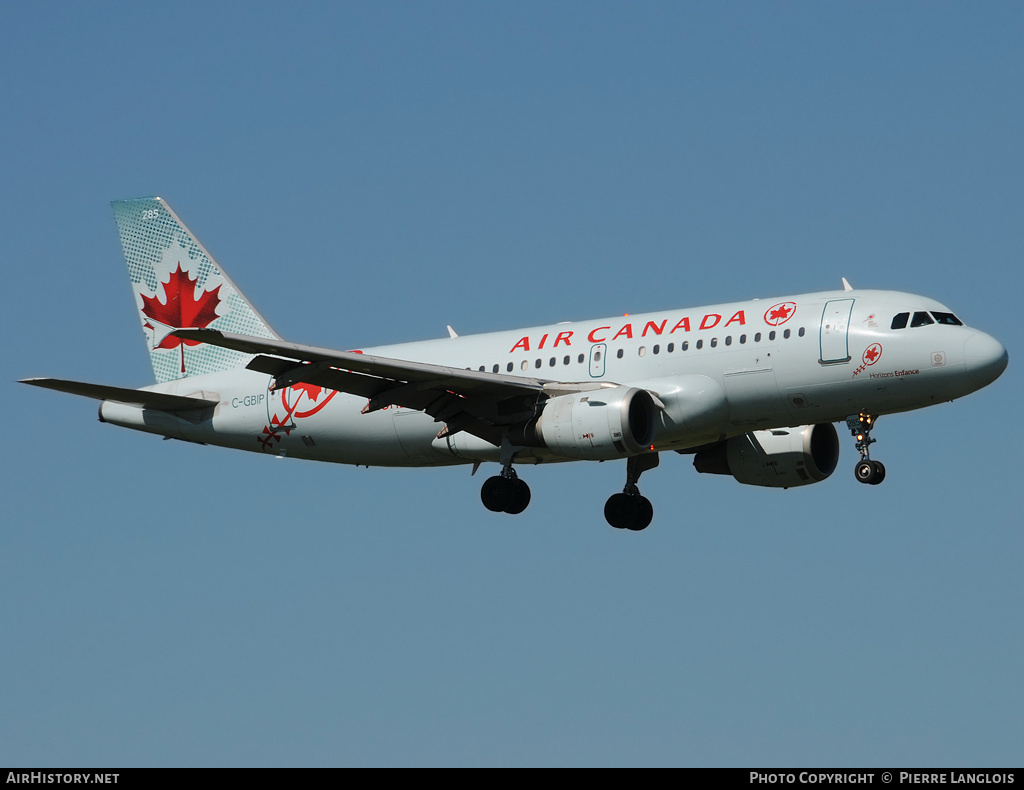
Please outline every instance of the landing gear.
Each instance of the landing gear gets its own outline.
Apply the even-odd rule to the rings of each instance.
[[[627,462],[627,481],[623,493],[613,495],[607,500],[604,510],[606,520],[614,528],[641,531],[649,525],[653,518],[653,506],[647,498],[641,495],[637,486],[637,481],[642,473],[657,466],[660,460],[657,452],[630,457]]]
[[[863,460],[855,466],[855,475],[858,481],[868,484],[877,485],[883,481],[885,474],[885,468],[881,462],[868,460]]]
[[[847,424],[856,440],[856,448],[859,452],[861,457],[855,468],[855,478],[862,483],[876,485],[882,482],[885,476],[885,468],[881,462],[870,460],[869,448],[876,440],[870,437],[870,432],[876,419],[874,415],[861,413],[847,418]]]
[[[637,531],[645,529],[651,522],[653,518],[653,507],[649,500],[636,491],[634,486],[634,492],[614,494],[607,500],[604,510],[605,518],[612,527]]]
[[[530,502],[531,494],[529,487],[525,482],[519,479],[514,469],[510,465],[504,469],[500,475],[491,477],[484,482],[481,491],[481,499],[485,507],[492,512],[503,512],[511,514],[518,514],[524,511]]]

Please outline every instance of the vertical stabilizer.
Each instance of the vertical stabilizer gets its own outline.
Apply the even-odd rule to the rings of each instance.
[[[209,327],[229,332],[269,338],[278,337],[162,198],[152,197],[114,201],[112,205],[135,296],[136,307],[144,330],[156,379],[160,382],[243,367],[251,360],[251,355],[167,335],[176,328]]]

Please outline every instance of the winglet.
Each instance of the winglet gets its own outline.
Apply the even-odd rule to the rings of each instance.
[[[844,291],[851,291],[854,289],[853,288],[846,279],[847,278],[843,277],[842,282],[844,287]]]
[[[448,324],[447,328],[450,338],[454,338],[458,337],[458,336],[455,330],[449,325]]]

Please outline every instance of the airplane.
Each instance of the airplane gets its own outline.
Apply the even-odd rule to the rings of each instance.
[[[662,452],[690,455],[697,472],[730,475],[741,484],[786,488],[824,481],[837,467],[840,445],[834,423],[845,423],[856,441],[855,479],[875,486],[885,477],[885,466],[870,457],[871,434],[878,416],[922,408],[967,395],[995,381],[1008,364],[1007,350],[993,337],[965,325],[949,308],[927,297],[893,291],[853,289],[844,277],[839,290],[460,336],[448,326],[448,338],[341,351],[289,343],[279,337],[161,197],[115,200],[112,205],[157,383],[136,389],[49,378],[23,379],[24,383],[97,399],[102,422],[182,440],[287,457],[367,466],[428,467],[459,464],[499,463],[500,472],[483,482],[480,500],[489,511],[519,514],[530,504],[530,489],[515,467],[549,462],[626,460],[626,485],[607,500],[603,513],[611,527],[640,532],[653,521],[653,506],[637,487],[641,474],[658,466]]]

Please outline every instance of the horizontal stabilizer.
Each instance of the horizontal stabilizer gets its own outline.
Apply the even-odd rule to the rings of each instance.
[[[164,411],[180,411],[206,408],[218,405],[218,401],[201,398],[173,395],[162,393],[66,380],[47,378],[32,378],[21,380],[23,383],[101,400],[106,400],[139,407],[156,409]]]

